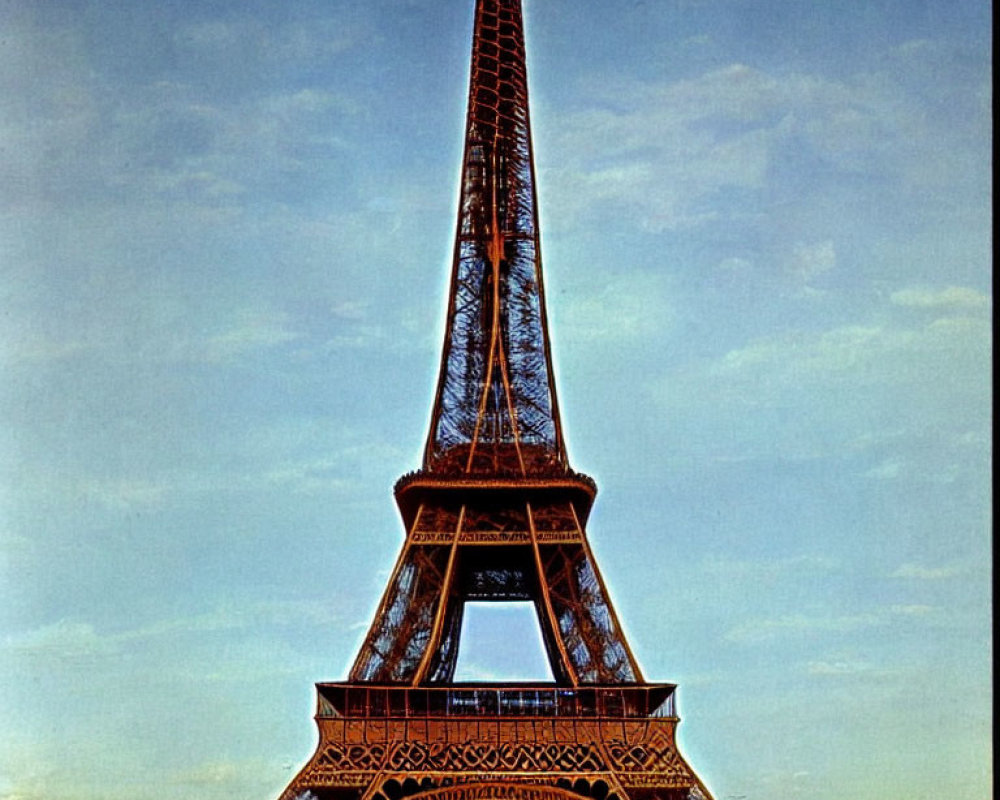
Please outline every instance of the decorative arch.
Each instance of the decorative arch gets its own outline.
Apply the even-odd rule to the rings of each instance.
[[[592,782],[579,777],[576,781],[560,780],[557,785],[504,781],[470,781],[428,788],[426,782],[413,794],[407,793],[406,788],[416,788],[414,779],[407,779],[402,783],[393,779],[386,781],[380,794],[391,800],[399,800],[404,797],[408,800],[620,800],[615,793],[608,793],[608,783],[599,779]]]

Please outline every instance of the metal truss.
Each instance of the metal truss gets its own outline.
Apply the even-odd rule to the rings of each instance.
[[[545,312],[521,10],[519,0],[481,0],[477,4],[459,210],[446,331],[437,390],[423,468],[441,474],[545,474],[568,469],[557,405]]]
[[[563,685],[637,683],[642,675],[627,645],[573,503],[560,498],[561,491],[536,487],[534,503],[512,484],[497,495],[488,489],[466,498],[467,490],[449,485],[438,488],[439,501],[423,503],[418,510],[376,617],[352,669],[351,680],[362,682],[428,684],[448,683],[454,677],[464,603],[471,601],[533,601],[553,675]]]

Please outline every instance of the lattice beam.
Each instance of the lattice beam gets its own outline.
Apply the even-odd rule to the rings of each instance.
[[[545,313],[521,9],[519,0],[479,0],[477,5],[461,190],[448,315],[439,379],[424,461],[424,469],[439,474],[545,474],[568,469],[556,399]]]

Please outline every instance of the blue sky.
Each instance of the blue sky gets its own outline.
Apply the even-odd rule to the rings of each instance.
[[[138,3],[0,0],[0,470],[0,798],[10,800],[154,800],[274,797],[314,748],[312,683],[345,677],[403,539],[389,491],[397,476],[418,466],[437,368],[455,214],[472,16],[471,0]],[[526,8],[530,82],[551,332],[571,461],[600,483],[590,539],[646,676],[680,683],[681,746],[719,799],[979,799],[990,791],[990,533],[990,6],[985,2],[922,0],[825,3],[775,0],[648,0],[627,4],[531,0]],[[462,654],[469,675],[516,676],[519,665],[488,640],[496,621],[483,610]]]

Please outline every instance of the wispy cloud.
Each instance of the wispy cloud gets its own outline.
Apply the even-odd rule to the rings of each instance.
[[[555,218],[557,225],[580,224],[609,206],[627,214],[644,230],[661,231],[695,226],[714,218],[718,213],[704,206],[704,199],[725,186],[760,187],[767,168],[767,139],[758,128],[730,137],[719,137],[697,126],[727,104],[721,93],[731,99],[753,95],[754,72],[739,64],[697,79],[664,86],[645,86],[616,98],[613,106],[565,114],[558,122],[557,150],[569,157],[567,166],[548,171],[544,177],[559,213]]]
[[[725,639],[732,642],[747,644],[756,644],[770,641],[786,635],[813,635],[823,633],[847,633],[861,629],[880,626],[885,624],[884,616],[873,613],[852,615],[830,616],[787,615],[774,619],[764,619],[747,622],[736,627],[724,634]]]
[[[930,567],[908,562],[901,565],[889,575],[893,578],[926,581],[937,581],[958,577],[962,571],[958,566],[952,565]]]
[[[821,572],[828,572],[836,568],[839,562],[835,559],[823,556],[802,555],[775,559],[743,560],[717,558],[706,561],[703,566],[706,572],[732,578],[744,578],[756,581],[775,581],[783,576]]]
[[[982,292],[968,287],[952,286],[937,288],[922,286],[902,289],[892,293],[890,297],[891,302],[898,306],[931,309],[984,309],[989,306],[990,300],[988,296]]]
[[[160,60],[151,54],[142,72],[115,76],[117,91],[107,91],[104,76],[80,28],[41,25],[25,14],[7,31],[12,47],[6,48],[5,93],[21,100],[11,106],[0,128],[0,148],[19,157],[5,160],[0,172],[0,207],[23,210],[66,209],[103,204],[133,203],[133,210],[157,203],[218,206],[245,205],[250,190],[260,203],[285,174],[302,173],[296,183],[302,198],[310,169],[305,162],[326,161],[349,145],[334,123],[355,117],[361,106],[348,93],[306,86],[275,86],[273,65],[328,64],[357,43],[364,25],[342,19],[317,20],[313,26],[286,20],[243,19],[182,24],[173,29],[163,20],[166,35],[158,38],[160,54],[174,53]],[[200,69],[211,81],[193,81],[187,71]]]
[[[264,480],[279,486],[288,487],[297,494],[305,494],[328,493],[332,491],[340,491],[358,486],[356,475],[346,473],[342,462],[332,458],[323,458],[310,461],[277,466],[264,474]]]
[[[810,661],[806,664],[806,670],[809,675],[831,677],[868,678],[887,678],[894,677],[900,674],[898,670],[882,667],[862,659],[843,658],[843,659],[818,660]]]
[[[777,617],[750,620],[731,629],[724,634],[724,639],[731,642],[749,645],[762,644],[788,638],[807,638],[814,639],[852,636],[871,629],[886,628],[893,629],[902,626],[936,626],[942,623],[942,609],[936,606],[918,603],[897,603],[874,608],[863,613],[839,615],[818,615],[790,614]],[[849,664],[858,669],[867,668],[863,659],[839,657],[816,663],[816,671],[826,669],[831,675],[836,671],[846,671]]]
[[[876,466],[864,472],[864,477],[876,480],[893,480],[899,477],[904,465],[902,461],[898,458],[890,458],[883,461]]]
[[[830,239],[808,244],[799,244],[794,247],[788,263],[788,270],[803,284],[807,284],[820,275],[833,269],[836,265],[836,255],[834,242]]]
[[[56,661],[73,661],[113,655],[119,652],[120,642],[117,637],[103,636],[97,633],[91,624],[72,620],[61,620],[21,634],[7,636],[3,641],[3,647],[17,655]]]
[[[108,509],[127,510],[158,507],[162,505],[168,488],[165,484],[139,479],[112,479],[108,480],[83,480],[74,490],[85,502],[93,498]]]
[[[988,317],[977,308],[974,313],[936,315],[931,321],[915,322],[881,318],[817,331],[798,330],[753,340],[716,358],[706,359],[665,375],[656,385],[657,397],[670,416],[688,418],[686,432],[701,451],[723,453],[724,441],[711,448],[699,438],[696,419],[715,420],[704,435],[717,437],[725,430],[731,450],[744,458],[764,453],[803,458],[857,450],[859,442],[881,441],[899,448],[913,438],[935,434],[949,442],[941,451],[957,458],[958,436],[985,430],[988,424],[989,374],[991,329]],[[883,453],[880,461],[868,468],[867,476],[874,479],[911,478],[944,479],[949,467],[927,459],[924,447],[918,461],[907,462],[906,453]],[[761,420],[769,420],[776,414],[781,418],[767,428],[766,438],[754,426]]]
[[[311,20],[310,24],[280,19],[267,21],[248,16],[240,19],[203,21],[185,24],[174,32],[173,43],[190,57],[209,58],[221,63],[238,63],[263,60],[284,65],[295,64],[313,64],[339,54],[357,45],[366,34],[366,28],[360,18],[352,21],[343,18],[329,17]]]
[[[554,307],[553,316],[561,340],[592,343],[654,338],[672,324],[672,312],[663,277],[652,273],[629,273],[610,276],[598,285],[587,285],[562,298]]]
[[[0,648],[20,657],[45,660],[52,664],[115,657],[124,652],[145,649],[155,642],[179,641],[187,637],[216,633],[251,632],[256,634],[265,629],[307,625],[323,627],[344,627],[336,608],[319,601],[268,601],[220,607],[201,614],[156,620],[135,628],[113,631],[101,631],[89,622],[71,619],[63,619],[22,632],[8,635],[0,642]]]
[[[935,612],[935,607],[924,604],[908,604],[904,605],[892,605],[889,610],[894,614],[905,616],[911,616],[922,617]]]
[[[193,331],[188,327],[195,321],[193,312],[188,312],[167,324],[155,314],[144,315],[144,305],[156,302],[146,294],[106,304],[103,315],[87,315],[72,321],[63,321],[66,332],[38,330],[36,320],[28,319],[23,326],[13,328],[0,357],[10,365],[29,366],[58,362],[67,363],[92,358],[114,364],[223,364],[297,340],[302,335],[291,328],[289,315],[264,309],[241,308],[226,312],[223,324],[213,320],[213,329]]]
[[[767,185],[772,201],[792,187],[783,185],[782,174],[808,181],[810,170],[847,179],[868,172],[890,182],[952,185],[957,177],[970,178],[968,166],[956,163],[951,177],[931,171],[927,164],[947,155],[941,140],[954,140],[959,134],[946,119],[928,114],[924,106],[928,99],[906,85],[913,54],[902,53],[884,60],[884,70],[837,81],[817,74],[774,74],[739,62],[676,82],[597,86],[601,106],[564,114],[558,118],[557,149],[566,156],[566,166],[545,175],[564,224],[581,224],[611,207],[624,213],[643,229],[663,231],[695,226],[730,214],[760,212],[760,203],[728,205],[718,200],[724,192],[752,197]],[[805,259],[811,269],[827,269],[833,252],[824,247]],[[939,60],[944,74],[951,72],[948,55],[932,47],[923,51],[918,60]],[[784,167],[789,152],[808,154],[809,162]],[[985,125],[987,117],[974,101],[969,101]]]
[[[201,350],[200,356],[210,362],[220,362],[230,360],[252,350],[268,348],[288,342],[298,338],[297,334],[287,328],[285,316],[252,312],[243,314],[234,326],[220,333],[209,336],[194,351]]]
[[[86,350],[87,346],[83,342],[71,338],[60,341],[46,338],[22,329],[10,331],[4,338],[3,344],[0,348],[0,361],[10,364],[56,362],[71,358]]]
[[[239,775],[244,774],[240,765],[232,761],[214,761],[207,762],[192,769],[175,773],[172,777],[171,782],[194,786],[199,786],[234,783]]]

